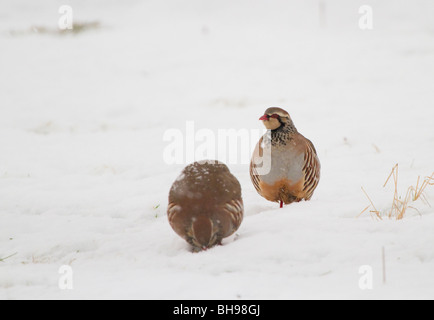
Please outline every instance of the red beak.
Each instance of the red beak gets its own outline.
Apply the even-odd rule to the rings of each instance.
[[[259,120],[260,120],[264,121],[269,119],[269,116],[268,115],[264,115],[260,117]]]

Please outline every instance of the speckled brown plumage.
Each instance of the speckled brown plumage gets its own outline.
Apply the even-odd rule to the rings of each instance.
[[[173,184],[169,193],[169,203],[167,211],[169,222],[174,231],[191,245],[195,251],[200,251],[221,243],[223,239],[233,234],[239,227],[243,218],[243,204],[240,185],[238,181],[230,172],[225,164],[215,161],[204,161],[191,164],[187,166]]]

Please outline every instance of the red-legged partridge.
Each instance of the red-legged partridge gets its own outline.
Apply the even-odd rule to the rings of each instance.
[[[167,212],[169,222],[174,231],[191,245],[194,251],[204,250],[221,243],[223,239],[233,234],[239,227],[243,218],[243,203],[240,185],[238,181],[230,172],[226,165],[217,161],[202,161],[187,165],[172,186],[169,193],[169,202]]]
[[[320,176],[320,163],[314,146],[311,141],[298,132],[288,112],[280,108],[275,107],[268,108],[260,119],[268,130],[266,134],[259,140],[252,157],[250,165],[250,176],[255,188],[259,194],[269,201],[279,202],[281,207],[285,204],[311,199],[314,191],[318,184]]]

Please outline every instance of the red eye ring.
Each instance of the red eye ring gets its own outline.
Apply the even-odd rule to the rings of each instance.
[[[272,118],[277,119],[281,118],[278,116],[280,115],[274,114],[270,116]]]

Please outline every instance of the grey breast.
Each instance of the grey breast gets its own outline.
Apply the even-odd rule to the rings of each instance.
[[[263,153],[263,168],[266,169],[259,172],[261,180],[266,183],[272,185],[277,181],[284,179],[290,180],[294,183],[298,182],[303,176],[304,158],[304,154],[299,152],[295,152],[297,148],[295,141],[292,141],[285,145],[272,145],[266,141],[262,143]]]

